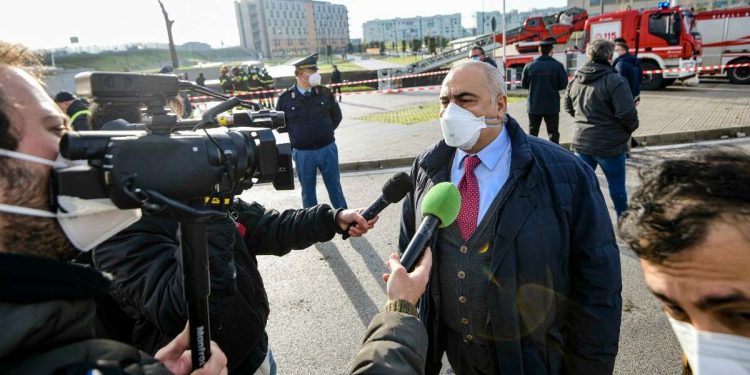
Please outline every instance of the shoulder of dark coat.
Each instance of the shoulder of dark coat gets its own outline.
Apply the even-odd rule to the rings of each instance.
[[[552,179],[554,183],[562,182],[573,183],[581,183],[588,182],[590,175],[586,172],[586,168],[590,168],[579,158],[570,151],[558,145],[541,138],[531,136],[527,136],[528,143],[536,166],[545,172]]]

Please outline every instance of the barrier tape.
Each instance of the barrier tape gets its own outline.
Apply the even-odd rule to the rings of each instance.
[[[688,68],[676,68],[652,70],[645,70],[641,74],[651,74],[666,73],[714,71],[724,69],[744,67],[750,67],[750,63],[741,63],[739,64],[732,64],[694,67]],[[345,92],[340,95],[382,94],[399,93],[417,91],[432,90],[441,86],[436,86],[427,86],[382,90],[375,89],[355,92]],[[245,97],[256,99],[267,99],[261,98],[258,95],[271,93],[278,94],[285,92],[287,88],[283,89],[260,90],[254,91],[230,91],[225,95]],[[393,81],[421,77],[447,74],[448,70],[441,71],[405,75],[389,78]],[[351,86],[366,83],[375,83],[381,79],[369,79],[364,80],[325,85],[327,87]],[[210,96],[192,96],[191,101],[198,103],[218,100]],[[513,81],[506,81],[506,84],[521,84],[522,80],[515,80]],[[570,75],[569,79],[574,78]]]
[[[286,88],[282,89],[257,90],[251,91],[230,91],[224,94],[226,95],[233,96],[254,96],[271,93],[278,94],[282,93],[288,89]],[[390,80],[400,80],[412,78],[441,75],[447,74],[449,70],[403,75],[390,78]],[[367,80],[351,81],[335,84],[324,85],[329,88],[343,86],[352,86],[367,83],[375,83],[381,80],[379,79],[369,79]],[[208,99],[215,100],[215,98],[208,96],[194,96],[190,99],[199,101]],[[351,94],[350,92],[345,94]]]
[[[746,67],[750,67],[750,63],[742,63],[738,64],[717,65],[709,66],[703,66],[688,68],[673,68],[661,70],[648,70],[641,72],[644,74],[670,73],[687,72],[695,71],[699,72],[704,71],[711,71],[720,70],[723,68],[731,68]]]

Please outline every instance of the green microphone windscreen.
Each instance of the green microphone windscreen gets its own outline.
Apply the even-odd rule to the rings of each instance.
[[[442,182],[432,187],[426,194],[422,202],[421,209],[423,216],[432,215],[437,217],[441,221],[440,228],[450,226],[455,220],[459,212],[461,204],[461,198],[458,190],[451,182]]]

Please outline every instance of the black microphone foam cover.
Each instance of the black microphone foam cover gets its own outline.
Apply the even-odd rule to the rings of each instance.
[[[413,185],[411,177],[406,172],[400,172],[389,179],[384,185],[382,189],[383,197],[390,203],[394,203],[398,202],[405,197],[405,195],[413,189]]]

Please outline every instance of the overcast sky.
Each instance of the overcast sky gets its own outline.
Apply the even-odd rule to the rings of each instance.
[[[165,25],[157,0],[2,0],[2,10],[0,14],[0,40],[21,43],[33,48],[63,47],[70,45],[70,36],[78,36],[81,45],[102,45],[132,42],[167,42]],[[232,0],[163,0],[171,19],[176,20],[172,30],[177,44],[193,41],[203,42],[218,46],[223,42],[227,46],[240,44]],[[501,10],[502,0],[333,0],[329,2],[348,6],[350,21],[350,38],[362,37],[362,24],[368,20],[456,13],[463,13],[463,27],[474,26],[473,13],[477,11]],[[567,0],[507,0],[507,9],[527,10],[533,7],[566,6]]]

